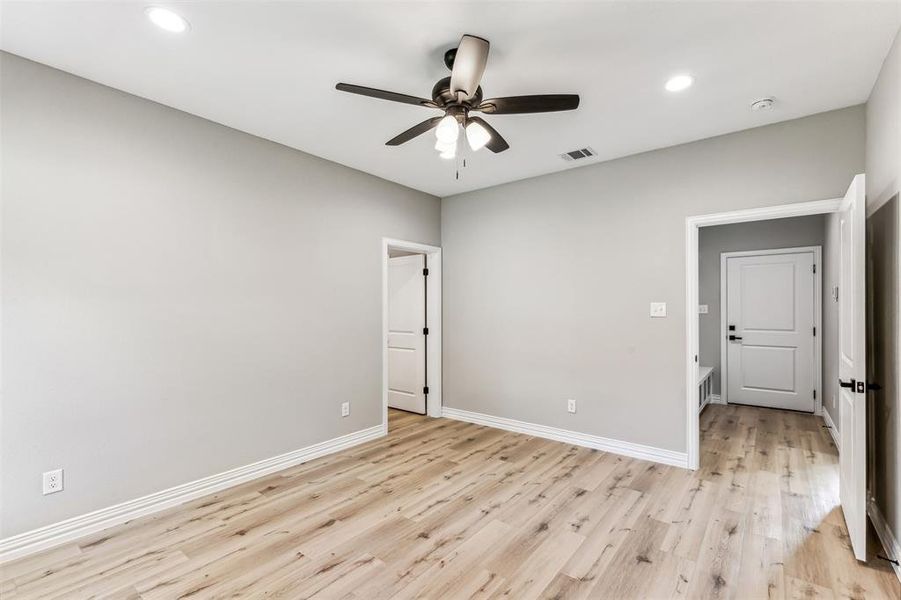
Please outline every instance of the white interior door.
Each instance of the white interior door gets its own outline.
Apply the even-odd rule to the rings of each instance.
[[[865,271],[865,178],[862,174],[855,177],[844,199],[840,213],[839,333],[839,430],[841,439],[840,462],[840,492],[841,504],[855,556],[859,560],[866,560],[866,398]]]
[[[735,256],[726,258],[727,329],[725,333],[727,393],[727,402],[810,412],[814,412],[817,378],[815,340],[815,287],[814,251]]]
[[[425,255],[413,255],[388,258],[388,407],[426,414],[426,398],[424,389],[426,385],[426,345],[425,340],[426,314],[425,279],[423,272],[425,265]]]

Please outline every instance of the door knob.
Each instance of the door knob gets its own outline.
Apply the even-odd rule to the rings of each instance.
[[[839,380],[839,384],[841,388],[849,388],[853,390],[855,388],[856,384],[856,380],[852,378],[851,380],[846,382],[840,379]]]
[[[740,336],[733,335],[729,335],[729,341],[741,341],[743,338]]]

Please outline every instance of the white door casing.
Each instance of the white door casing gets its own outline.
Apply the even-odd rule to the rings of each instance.
[[[866,455],[867,451],[866,414],[866,321],[865,294],[865,176],[861,174],[855,177],[845,196],[839,214],[840,230],[839,303],[839,429],[841,441],[840,460],[840,500],[854,553],[857,560],[866,560]]]
[[[816,339],[817,314],[816,255],[814,249],[787,249],[735,255],[723,254],[724,287],[726,299],[724,338],[726,396],[727,402],[815,413],[818,382]]]
[[[424,333],[426,321],[425,279],[423,272],[425,265],[425,255],[416,255],[388,258],[388,334],[387,339],[388,371],[388,406],[421,414],[426,413],[426,397],[424,391],[426,384],[426,337]]]

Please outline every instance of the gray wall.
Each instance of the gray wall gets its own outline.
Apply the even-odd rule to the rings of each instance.
[[[719,394],[721,370],[720,360],[721,344],[720,320],[721,316],[721,252],[773,249],[808,246],[822,246],[824,242],[825,215],[805,217],[780,219],[699,228],[699,304],[708,304],[709,313],[699,315],[699,356],[701,365],[714,367],[712,378],[714,393]]]
[[[874,275],[880,279],[876,288],[872,284],[868,287],[880,294],[883,313],[877,316],[877,322],[891,328],[880,341],[883,349],[882,356],[876,356],[884,390],[874,395],[875,420],[881,422],[876,431],[874,491],[877,503],[896,539],[901,538],[901,360],[901,319],[899,315],[899,288],[901,257],[897,254],[901,245],[897,239],[901,226],[898,207],[886,206],[891,202],[897,206],[901,185],[901,31],[888,55],[866,107],[866,162],[868,222],[868,236],[878,231],[883,237],[881,248],[896,248],[894,262],[882,262],[882,268],[891,269],[895,275],[893,283],[890,274],[877,268]],[[879,221],[892,217],[895,221],[894,226]]]
[[[442,201],[442,240],[444,259],[444,403],[449,406],[679,451],[685,451],[685,257],[684,220],[687,215],[840,197],[864,166],[864,110],[858,106],[451,197]],[[648,315],[650,301],[667,301],[669,317],[651,320]],[[566,398],[580,402],[576,415],[566,413]]]
[[[381,237],[387,236],[434,244],[440,242],[439,199],[6,54],[2,56],[2,290],[2,534],[6,536],[375,425],[381,422]],[[52,496],[41,496],[41,472],[58,467],[66,469],[66,490]],[[351,417],[340,418],[340,402],[351,401]]]

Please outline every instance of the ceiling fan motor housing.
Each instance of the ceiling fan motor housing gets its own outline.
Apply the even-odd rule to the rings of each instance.
[[[481,102],[483,98],[482,90],[480,85],[476,90],[475,94],[470,98],[462,102],[458,101],[457,96],[450,91],[450,77],[445,77],[437,82],[433,87],[431,96],[433,101],[441,108],[446,108],[452,106],[462,106],[468,109],[478,106]]]

